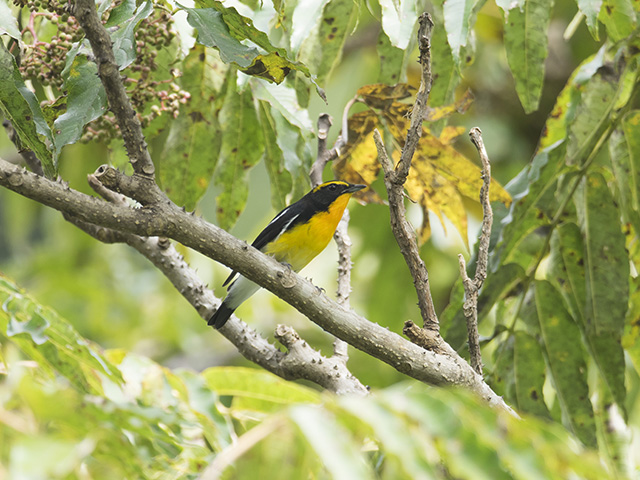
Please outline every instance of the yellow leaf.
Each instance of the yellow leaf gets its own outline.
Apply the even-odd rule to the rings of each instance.
[[[467,90],[463,96],[457,101],[452,104],[434,108],[429,108],[425,120],[430,122],[434,122],[450,116],[456,113],[462,114],[466,112],[473,102],[474,98],[470,90]]]
[[[357,95],[368,105],[374,108],[380,109],[384,109],[398,100],[410,97],[416,92],[415,88],[407,84],[400,83],[392,86],[381,84],[374,84],[364,86],[357,90]]]
[[[466,132],[466,127],[457,126],[459,127],[451,126],[446,126],[442,131],[439,137],[440,141],[444,144],[449,144],[456,138],[462,135]]]

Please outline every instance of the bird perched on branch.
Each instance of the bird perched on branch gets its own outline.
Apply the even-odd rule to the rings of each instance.
[[[340,181],[330,181],[317,186],[299,200],[278,213],[253,242],[252,246],[266,254],[271,255],[278,261],[291,266],[294,271],[299,271],[324,250],[334,233],[352,194],[366,186]],[[240,275],[228,289],[228,295],[207,323],[217,329],[223,326],[236,308],[257,291],[261,287]],[[233,271],[222,286],[228,285],[236,277],[237,272]]]

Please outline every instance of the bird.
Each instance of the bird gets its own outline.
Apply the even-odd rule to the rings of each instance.
[[[280,211],[253,241],[252,246],[298,272],[320,253],[324,250],[333,236],[349,200],[354,193],[367,186],[336,180],[323,183],[314,188],[299,200]],[[231,315],[239,306],[259,289],[258,285],[241,275],[234,279],[239,272],[233,271],[222,285],[229,285],[227,294],[220,306],[208,321],[208,325],[218,329],[224,326]]]

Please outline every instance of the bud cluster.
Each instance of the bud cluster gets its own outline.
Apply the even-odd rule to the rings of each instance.
[[[180,105],[188,101],[189,93],[181,89],[176,80],[182,73],[177,69],[166,70],[166,66],[158,65],[157,58],[162,49],[169,48],[176,37],[171,14],[158,3],[150,16],[142,20],[135,31],[136,58],[133,63],[122,72],[125,86],[143,127],[161,115],[177,116]],[[84,38],[84,33],[77,21],[68,11],[69,3],[65,0],[12,0],[16,5],[28,9],[28,21],[23,33],[24,48],[20,60],[20,70],[24,78],[51,88],[55,95],[64,96],[62,72],[65,67],[67,54],[73,45]],[[82,141],[97,140],[107,142],[120,134],[112,112],[108,113],[86,126]],[[110,11],[120,4],[122,0],[114,0],[103,16],[103,22],[107,21]],[[57,100],[44,102],[53,105]]]

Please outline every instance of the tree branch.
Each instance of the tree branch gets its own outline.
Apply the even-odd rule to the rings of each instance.
[[[153,178],[155,169],[143,135],[141,125],[128,97],[122,81],[112,48],[112,41],[109,34],[102,24],[96,10],[94,0],[76,0],[74,7],[74,15],[84,31],[94,53],[98,69],[98,73],[106,92],[111,111],[115,114],[129,158],[134,170],[137,174]]]
[[[463,359],[431,352],[411,343],[389,330],[369,321],[352,311],[346,310],[319,291],[313,284],[266,255],[202,219],[184,212],[170,202],[151,205],[135,209],[109,203],[76,191],[65,185],[43,178],[0,159],[0,185],[43,204],[73,215],[86,222],[141,236],[162,236],[171,238],[235,270],[286,301],[318,325],[353,346],[381,360],[411,377],[433,385],[457,385],[465,387],[481,396],[490,404],[511,411],[503,401]],[[234,322],[227,330],[241,330],[241,324]],[[213,304],[209,304],[209,312],[213,309]]]
[[[483,185],[480,192],[480,199],[483,209],[483,218],[476,265],[476,273],[473,279],[468,278],[464,257],[460,254],[458,255],[460,272],[463,282],[465,293],[465,298],[463,309],[467,324],[470,359],[471,365],[477,373],[482,374],[482,361],[479,343],[477,310],[479,292],[486,278],[488,262],[488,254],[493,216],[492,209],[490,204],[489,193],[491,178],[491,170],[490,163],[479,128],[473,127],[470,132],[471,139],[479,153],[483,167],[482,171]]]
[[[420,54],[420,62],[422,66],[421,82],[412,112],[410,127],[407,136],[398,165],[394,168],[387,154],[381,137],[378,131],[374,131],[374,138],[384,173],[384,180],[388,195],[392,230],[412,276],[425,329],[425,334],[430,340],[425,338],[421,343],[431,345],[431,348],[438,348],[441,342],[439,331],[439,324],[431,296],[428,272],[420,256],[414,229],[406,219],[403,187],[408,175],[414,153],[422,134],[422,123],[427,107],[427,102],[432,80],[431,70],[430,39],[433,23],[428,13],[423,13],[420,17],[420,26],[418,35]]]

